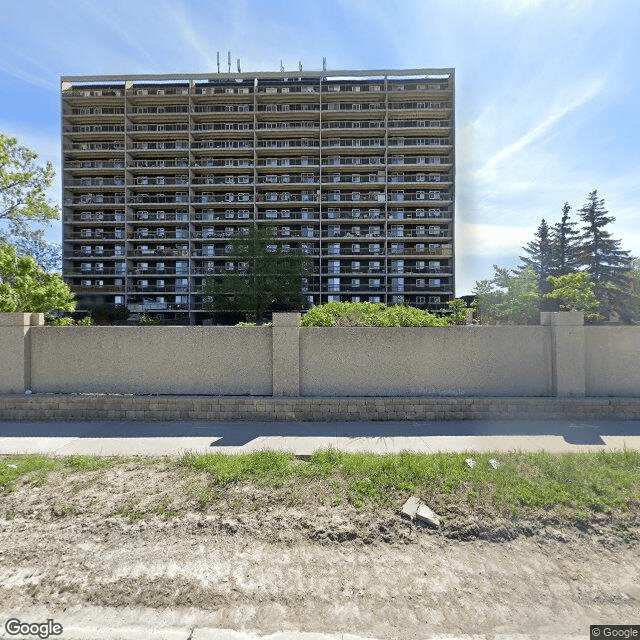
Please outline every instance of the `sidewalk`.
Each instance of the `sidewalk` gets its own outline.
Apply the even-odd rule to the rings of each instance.
[[[188,451],[198,452],[247,453],[267,449],[293,452],[299,456],[309,455],[317,450],[330,448],[351,452],[397,453],[404,451],[422,453],[472,451],[547,451],[555,453],[602,450],[640,449],[640,421],[618,420],[567,420],[501,420],[340,422],[204,421],[158,422],[123,421],[41,421],[36,422],[0,421],[0,454],[121,455],[178,456]]]

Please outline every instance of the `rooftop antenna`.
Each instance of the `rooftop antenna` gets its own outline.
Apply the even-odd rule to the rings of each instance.
[[[240,58],[238,58],[237,61],[237,67],[238,73],[241,73],[241,69]]]
[[[229,49],[228,54],[228,73],[232,72],[231,71],[231,52]]]
[[[326,71],[326,57],[327,56],[323,57],[323,71]]]
[[[284,73],[284,68],[282,59],[281,58],[280,65],[280,72]]]
[[[220,53],[221,52],[217,51],[217,69],[218,75],[220,72]]]
[[[303,69],[302,65],[302,63],[300,60],[299,63],[299,70],[301,73]]]

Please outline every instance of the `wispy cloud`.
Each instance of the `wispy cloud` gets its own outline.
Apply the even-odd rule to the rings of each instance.
[[[82,6],[84,6],[85,10],[93,14],[101,22],[106,26],[132,49],[142,55],[140,62],[144,62],[148,63],[154,59],[151,53],[141,44],[141,40],[138,33],[137,37],[132,34],[137,33],[120,24],[119,20],[113,17],[113,14],[103,10],[100,3],[87,0],[82,0]],[[115,14],[120,16],[122,14]]]
[[[560,121],[574,111],[597,96],[605,85],[605,80],[601,78],[590,82],[587,87],[574,98],[555,107],[547,113],[543,120],[537,123],[533,127],[514,142],[504,147],[490,158],[478,173],[479,178],[488,177],[502,163],[514,155],[523,151],[529,146],[542,138]]]
[[[0,71],[34,86],[41,87],[50,91],[58,91],[58,85],[52,80],[52,74],[48,76],[27,71],[25,68],[0,60]]]

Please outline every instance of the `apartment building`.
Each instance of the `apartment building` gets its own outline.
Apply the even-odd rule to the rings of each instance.
[[[314,260],[301,285],[312,305],[334,300],[400,303],[436,310],[454,295],[455,96],[454,69],[414,69],[69,77],[61,77],[63,196],[63,274],[84,309],[102,302],[127,305],[132,314],[147,312],[169,322],[200,324],[209,315],[202,295],[207,278],[223,272],[242,273],[247,265],[230,260],[230,237],[247,232],[252,223],[274,227],[284,252],[298,246]]]

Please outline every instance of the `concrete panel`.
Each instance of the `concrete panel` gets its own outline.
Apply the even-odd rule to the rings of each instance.
[[[537,326],[515,327],[462,326],[457,327],[391,328],[313,327],[300,329],[300,393],[305,396],[343,396],[350,395],[373,396],[432,396],[436,395],[533,396],[551,395],[551,335],[548,327]]]
[[[38,392],[77,392],[242,395],[272,395],[272,340],[270,328],[216,327],[38,327],[32,329],[32,389]]]
[[[640,396],[640,327],[620,326],[607,327],[595,326],[585,326],[586,392],[587,396],[617,396],[636,397]]]
[[[290,396],[294,397],[299,395],[299,347],[300,313],[275,313],[273,317],[273,396]]]
[[[33,313],[0,313],[0,393],[22,393],[30,387],[30,327],[44,324],[44,315]]]

